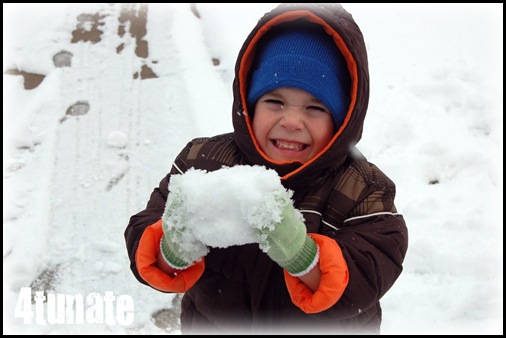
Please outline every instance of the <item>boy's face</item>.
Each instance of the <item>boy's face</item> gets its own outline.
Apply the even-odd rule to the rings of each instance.
[[[283,87],[272,91],[264,95],[258,100],[254,110],[253,127],[254,135],[260,147],[267,156],[273,160],[281,162],[298,160],[303,163],[307,162],[322,150],[329,142],[334,134],[334,127],[332,115],[322,103],[309,93],[300,89],[288,87]]]

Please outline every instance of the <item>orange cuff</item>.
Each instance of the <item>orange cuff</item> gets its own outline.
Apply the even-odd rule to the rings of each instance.
[[[328,309],[338,301],[344,292],[349,280],[348,269],[341,250],[336,241],[324,235],[310,233],[309,236],[314,239],[319,247],[320,260],[318,264],[322,273],[318,289],[314,292],[309,288],[297,277],[291,276],[285,269],[284,274],[285,280],[292,302],[303,311],[306,313],[318,313]]]
[[[204,258],[198,262],[184,270],[182,270],[173,278],[156,266],[158,256],[160,249],[160,241],[163,235],[162,220],[161,220],[146,228],[140,239],[135,258],[136,262],[136,266],[140,276],[152,287],[161,291],[168,292],[183,293],[190,289],[197,282],[204,272],[205,264]]]

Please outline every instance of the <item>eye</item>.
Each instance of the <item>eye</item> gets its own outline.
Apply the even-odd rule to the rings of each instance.
[[[315,106],[308,106],[306,109],[306,110],[322,112],[327,112],[327,109],[323,108],[325,107]]]
[[[271,109],[282,109],[284,108],[284,104],[281,100],[273,99],[266,99],[261,102],[263,102]]]

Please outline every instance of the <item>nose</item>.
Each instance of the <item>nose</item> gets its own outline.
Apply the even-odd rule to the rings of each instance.
[[[288,129],[286,130],[292,131],[299,130],[303,128],[303,113],[299,107],[289,106],[291,107],[285,107],[284,112],[279,122],[282,127]]]

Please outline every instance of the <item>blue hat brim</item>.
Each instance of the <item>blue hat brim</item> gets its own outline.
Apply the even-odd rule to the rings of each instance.
[[[341,124],[344,119],[350,101],[349,96],[345,91],[339,78],[338,74],[334,74],[327,66],[312,58],[296,55],[278,55],[262,62],[261,67],[253,72],[247,100],[250,107],[254,106],[260,97],[273,90],[283,87],[292,87],[304,90],[312,95],[320,101],[331,113],[337,126]]]

